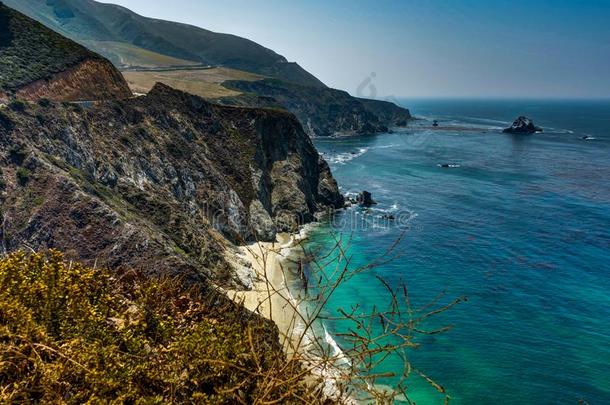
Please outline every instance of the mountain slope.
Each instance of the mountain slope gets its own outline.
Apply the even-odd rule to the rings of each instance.
[[[211,65],[224,66],[278,78],[287,81],[320,88],[326,87],[319,80],[295,63],[290,63],[282,56],[249,40],[233,35],[216,33],[190,25],[142,17],[125,8],[115,5],[99,3],[91,0],[4,0],[7,4],[39,21],[53,29],[77,41],[110,41],[126,43],[150,51],[176,58]],[[112,48],[112,42],[106,42],[105,46],[99,46],[94,42],[90,42],[92,49],[114,60],[119,60],[124,51],[119,47]]]
[[[284,57],[251,41],[231,35],[215,33],[183,24],[141,17],[122,7],[100,3],[90,0],[5,0],[38,20],[111,58],[115,64],[145,67],[174,65],[185,67],[183,72],[173,67],[165,72],[125,72],[133,90],[139,93],[146,92],[157,81],[223,104],[256,107],[273,107],[282,106],[295,114],[311,136],[329,136],[337,134],[361,134],[385,132],[391,127],[406,125],[411,116],[408,110],[387,102],[354,98],[343,91],[328,88],[296,64],[287,63]],[[206,83],[206,74],[196,75],[189,64],[221,65],[260,76],[262,81],[239,83],[229,76],[222,81],[215,78],[213,83]]]
[[[3,99],[13,95],[23,99],[49,98],[59,100],[89,100],[130,97],[131,93],[124,79],[111,63],[105,59],[20,13],[0,3],[0,92],[4,93]]]
[[[260,106],[280,104],[297,116],[310,136],[331,136],[339,134],[368,134],[388,131],[390,126],[406,126],[411,117],[409,111],[388,102],[361,99],[350,96],[347,92],[329,88],[323,89],[316,89],[283,82],[278,80],[268,79],[255,81],[226,81],[223,85],[230,89],[247,93],[241,96],[220,98],[220,103],[243,105],[252,105],[253,100]],[[248,93],[255,94],[258,98],[248,97]]]
[[[389,102],[356,98],[343,91],[329,88],[321,89],[298,85],[226,68],[191,68],[189,69],[165,69],[142,71],[127,71],[123,72],[132,90],[137,93],[148,93],[155,83],[160,82],[183,91],[198,95],[214,102],[226,105],[273,108],[285,108],[296,115],[310,136],[331,136],[337,134],[368,134],[388,131],[389,127],[406,126],[411,118],[409,111]]]
[[[28,104],[24,111],[0,110],[0,161],[2,192],[0,198],[0,212],[3,216],[2,243],[10,251],[25,245],[37,248],[53,247],[69,253],[71,257],[92,264],[142,269],[150,273],[170,273],[193,277],[205,277],[231,284],[238,283],[231,246],[246,240],[273,240],[277,231],[294,230],[296,225],[314,220],[315,213],[329,207],[341,207],[343,200],[329,169],[293,115],[281,111],[222,107],[158,84],[147,96],[114,102],[102,102],[84,110],[77,106],[58,104]]]
[[[99,53],[105,55],[116,67],[123,67],[127,69],[138,69],[155,68],[160,66],[171,67],[177,67],[182,66],[187,67],[200,66],[199,63],[164,55],[141,48],[127,43],[110,41],[101,41],[88,40],[84,41],[80,41],[80,43],[90,49],[94,49]]]

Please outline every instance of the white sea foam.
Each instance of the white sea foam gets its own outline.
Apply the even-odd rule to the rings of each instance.
[[[349,367],[342,369],[342,367],[351,365],[348,358],[328,331],[321,321],[315,321],[313,325],[307,325],[310,314],[307,308],[308,303],[304,296],[306,292],[299,288],[290,275],[291,281],[287,280],[289,273],[283,274],[283,284],[286,288],[285,294],[292,305],[300,315],[295,319],[292,333],[294,337],[302,337],[301,344],[298,350],[303,354],[303,361],[312,367],[311,373],[324,379],[321,388],[325,396],[330,399],[339,400],[347,404],[357,404],[354,400],[340,389],[340,385],[345,379],[345,374],[350,372]],[[301,254],[301,250],[297,247],[308,235],[314,228],[316,224],[309,224],[301,227],[298,233],[292,234],[287,242],[281,245],[281,252],[278,258],[286,268],[290,265],[290,256]],[[329,350],[320,350],[320,343],[328,345]],[[321,334],[320,325],[324,333],[324,337],[315,335]],[[328,359],[326,353],[332,353]]]
[[[325,155],[326,160],[331,164],[339,164],[343,165],[352,160],[362,156],[369,151],[370,147],[362,147],[364,148],[359,148],[357,152],[349,152],[332,155],[327,156]]]
[[[351,361],[347,358],[345,354],[333,337],[328,331],[325,325],[322,324],[325,336],[325,341],[333,350],[332,354],[335,361],[340,363],[336,365],[344,365],[351,366]]]
[[[452,117],[436,116],[434,117],[420,117],[429,122],[422,123],[423,126],[429,126],[432,121],[437,121],[440,126],[449,128],[454,127],[461,128],[465,127],[480,130],[500,130],[505,128],[511,124],[507,121],[473,117]]]
[[[390,144],[386,145],[381,145],[373,147],[371,148],[374,149],[385,149],[392,148],[400,146],[401,145],[395,144]]]
[[[511,124],[511,122],[509,122],[501,120],[482,118],[474,117],[463,117],[467,120],[471,120],[477,122],[488,124],[495,124],[493,125],[486,125],[491,129],[501,129],[505,128]]]
[[[543,127],[543,129],[542,133],[546,133],[563,134],[574,134],[574,131],[568,129],[558,128],[547,127]]]

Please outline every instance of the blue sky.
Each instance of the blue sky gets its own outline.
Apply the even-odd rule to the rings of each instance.
[[[374,73],[371,81],[378,96],[413,97],[569,97],[588,98],[610,97],[610,0],[512,0],[402,0],[367,1],[363,0],[308,1],[184,0],[161,1],[147,0],[114,0],[109,2],[123,5],[143,15],[188,23],[215,31],[236,34],[253,40],[297,62],[330,86],[343,89],[356,94],[362,83]],[[363,95],[369,95],[373,88],[364,85]]]

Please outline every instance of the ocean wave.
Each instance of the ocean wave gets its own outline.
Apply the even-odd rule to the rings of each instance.
[[[322,325],[324,331],[325,337],[325,342],[329,345],[332,350],[333,358],[345,365],[351,365],[350,361],[345,354],[338,344],[332,336],[328,331],[325,325]]]
[[[353,205],[345,210],[345,214],[338,217],[335,220],[334,226],[338,227],[344,230],[350,229],[367,230],[384,233],[391,232],[396,229],[405,229],[411,227],[413,222],[418,216],[415,211],[399,208],[397,204],[393,204],[392,206],[388,207],[377,205],[370,207],[362,207],[358,205]]]
[[[338,164],[343,165],[363,155],[369,151],[370,147],[362,147],[364,148],[359,148],[357,152],[349,152],[341,153],[333,155],[333,154],[324,153],[323,156],[329,164]]]
[[[512,123],[504,120],[493,119],[474,117],[464,117],[464,119],[482,123],[492,124],[496,124],[495,125],[494,127],[501,126],[500,128],[504,128]]]
[[[558,128],[547,127],[543,127],[543,132],[559,134],[574,134],[574,131],[566,129]]]
[[[395,144],[387,144],[389,145],[385,145],[375,146],[371,148],[373,149],[385,149],[392,148],[400,146],[401,145]]]
[[[432,122],[437,121],[443,127],[456,127],[460,128],[465,127],[469,127],[474,129],[489,130],[496,130],[503,129],[510,125],[508,121],[465,116],[461,117],[449,116],[435,116],[433,117],[420,117],[427,121]]]

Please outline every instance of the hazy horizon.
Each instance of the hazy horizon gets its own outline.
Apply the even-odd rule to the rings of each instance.
[[[389,0],[378,2],[340,0],[328,5],[319,0],[286,3],[275,0],[257,3],[240,0],[229,0],[222,3],[190,0],[175,0],[171,9],[165,3],[142,0],[114,0],[105,2],[119,4],[145,16],[191,24],[210,30],[238,35],[252,40],[298,63],[331,87],[342,89],[358,96],[376,98],[484,98],[507,99],[606,99],[610,98],[610,13],[610,0],[589,0],[576,3],[568,0],[542,1],[471,0],[460,2],[415,0],[408,2]]]

